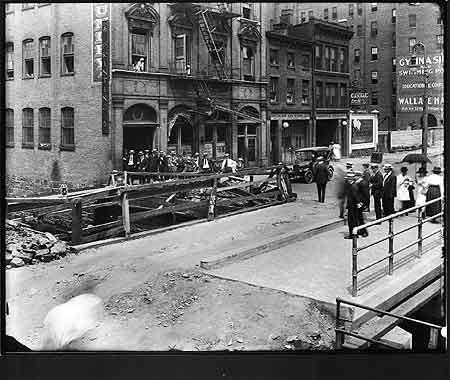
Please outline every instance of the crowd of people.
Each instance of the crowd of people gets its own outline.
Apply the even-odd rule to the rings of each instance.
[[[244,161],[241,157],[236,161],[232,159],[227,152],[221,161],[213,161],[205,151],[202,155],[198,153],[193,154],[184,152],[181,156],[172,151],[168,152],[160,151],[153,149],[152,151],[148,150],[141,151],[129,150],[123,157],[123,170],[130,172],[145,172],[160,173],[183,172],[216,173],[220,172],[227,173],[235,173],[244,167]]]
[[[373,208],[377,220],[395,213],[395,200],[397,200],[400,206],[398,211],[403,211],[416,206],[423,205],[430,200],[439,198],[443,195],[444,187],[441,167],[434,167],[432,174],[428,175],[427,169],[421,167],[418,171],[415,179],[408,174],[408,167],[404,166],[400,167],[400,173],[396,174],[391,164],[383,164],[382,173],[378,164],[374,163],[363,163],[363,171],[355,171],[351,162],[347,162],[345,168],[338,164],[335,169],[336,193],[339,209],[339,217],[344,218],[347,210],[349,233],[345,238],[349,239],[353,237],[353,228],[364,224],[364,213],[370,212],[371,197],[373,200]],[[328,166],[322,157],[318,157],[314,169],[314,173],[318,194],[318,202],[324,202],[326,185],[328,181]],[[436,202],[423,208],[423,217],[431,217],[441,212],[442,207],[441,202]],[[363,229],[357,232],[363,237],[368,236],[367,230]],[[430,222],[439,223],[441,219],[436,217]]]

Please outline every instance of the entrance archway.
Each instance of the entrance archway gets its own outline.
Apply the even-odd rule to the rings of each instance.
[[[193,125],[192,115],[185,106],[176,106],[168,113],[168,150],[173,151],[180,155],[184,153],[193,153],[194,147],[195,137]]]
[[[127,152],[131,149],[137,151],[146,149],[151,150],[153,146],[153,141],[155,129],[158,125],[156,111],[151,107],[145,104],[137,104],[130,107],[125,111],[123,119],[123,149]]]
[[[238,118],[238,134],[237,139],[238,144],[237,149],[238,153],[238,157],[242,157],[248,166],[256,166],[259,158],[258,143],[257,144],[258,134],[258,123],[240,118]],[[245,113],[256,118],[260,117],[258,110],[250,106],[246,106],[241,109],[240,112]]]

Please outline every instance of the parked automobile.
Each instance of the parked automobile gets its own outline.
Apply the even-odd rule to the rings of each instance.
[[[330,162],[332,152],[330,148],[325,146],[321,146],[319,147],[313,147],[303,148],[295,150],[295,159],[293,165],[288,165],[289,171],[289,177],[291,181],[310,183],[314,182],[313,167],[316,165],[318,157],[322,156],[325,162],[328,166],[329,174],[329,180],[331,180],[334,173],[334,169]]]

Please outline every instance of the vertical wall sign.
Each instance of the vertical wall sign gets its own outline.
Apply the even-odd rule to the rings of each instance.
[[[93,72],[92,70],[93,78],[93,82],[102,82],[102,21],[110,18],[110,3],[92,3],[93,25],[93,42],[92,46],[93,52]]]
[[[102,21],[102,56],[101,61],[102,73],[101,77],[102,83],[102,135],[109,135],[109,119],[110,87],[110,21],[107,19]]]

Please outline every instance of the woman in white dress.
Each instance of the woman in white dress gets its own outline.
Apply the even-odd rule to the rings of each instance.
[[[400,168],[401,173],[397,177],[397,198],[401,203],[401,211],[405,210],[414,206],[414,198],[415,197],[411,198],[411,187],[414,187],[414,183],[412,179],[407,174],[408,168],[404,166]]]
[[[426,196],[428,189],[428,184],[426,180],[426,174],[428,173],[426,169],[421,167],[417,172],[418,176],[417,181],[417,187],[416,206],[421,206],[425,204],[426,202]],[[425,216],[425,210],[423,207],[422,211],[422,215]]]

